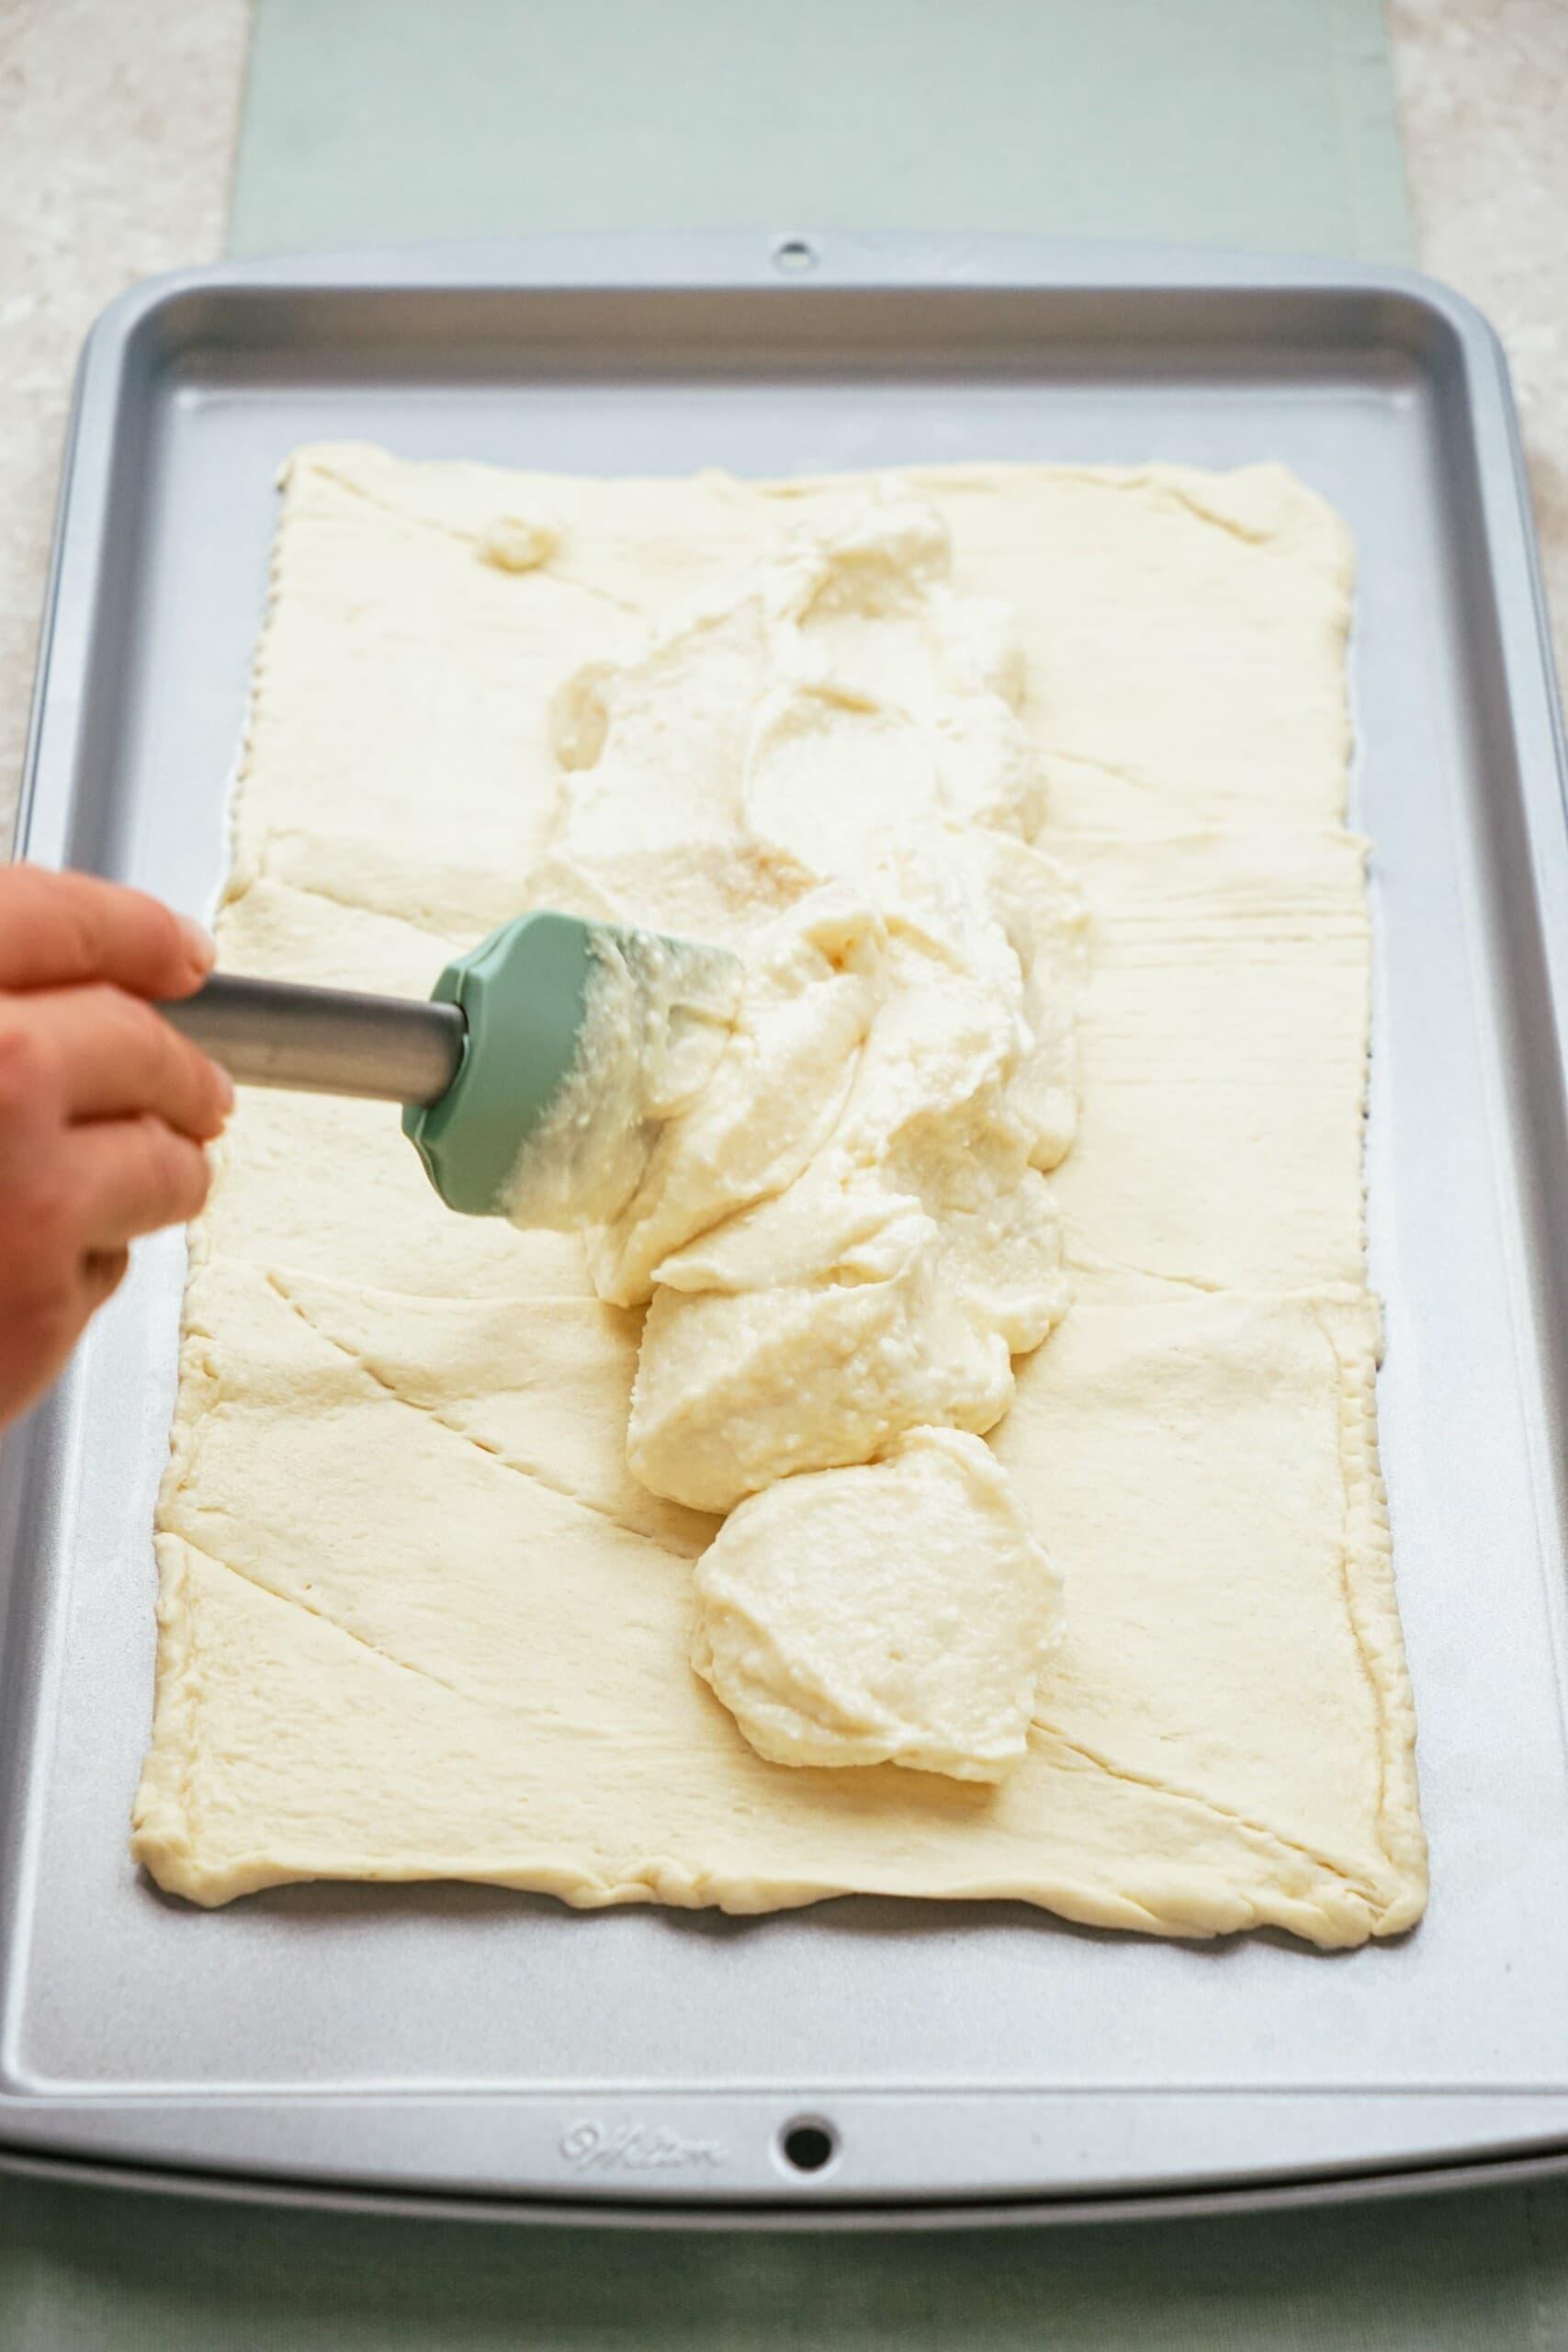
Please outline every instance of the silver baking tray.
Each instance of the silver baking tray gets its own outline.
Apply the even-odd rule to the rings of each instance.
[[[1568,2163],[1568,1767],[1564,1748],[1563,1375],[1568,1368],[1568,1103],[1558,1012],[1568,1001],[1568,851],[1562,757],[1519,445],[1499,346],[1472,310],[1419,277],[1148,248],[998,240],[722,237],[554,241],[230,266],[160,279],[114,304],[88,343],[71,436],[21,826],[25,854],[136,881],[194,909],[211,901],[224,861],[224,804],[264,598],[277,461],[306,438],[369,436],[402,452],[604,473],[722,467],[768,474],[961,458],[1289,463],[1348,516],[1360,551],[1354,660],[1357,821],[1375,841],[1375,1059],[1369,1167],[1373,1280],[1388,1303],[1382,1423],[1433,1869],[1428,1918],[1399,1943],[1329,1957],[1269,1934],[1192,1947],[1077,1929],[1022,1908],[848,1901],[763,1920],[630,1910],[576,1916],[547,1900],[476,1888],[295,1887],[207,1915],[161,1896],[127,1859],[127,1816],[149,1721],[152,1662],[151,1516],[173,1397],[181,1245],[152,1243],[51,1400],[0,1453],[0,2141],[10,2160],[223,2191],[595,2218],[808,2221],[1101,2214],[1404,2188]],[[832,2161],[802,2172],[784,2143],[802,2116],[829,2132]]]

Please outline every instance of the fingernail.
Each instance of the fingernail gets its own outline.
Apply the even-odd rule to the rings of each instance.
[[[210,971],[217,959],[217,945],[209,931],[192,917],[182,914],[177,918],[181,933],[192,959],[203,973]]]
[[[214,1063],[218,1077],[220,1101],[226,1116],[232,1111],[235,1100],[235,1089],[228,1071],[220,1064]]]

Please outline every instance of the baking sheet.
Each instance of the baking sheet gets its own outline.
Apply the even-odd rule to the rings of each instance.
[[[1040,2211],[1568,2149],[1568,1774],[1562,1731],[1562,1545],[1556,1416],[1563,1332],[1564,1083],[1555,1015],[1568,948],[1568,834],[1527,514],[1502,364],[1482,322],[1419,278],[1009,240],[816,239],[781,263],[764,239],[559,242],[203,272],[127,297],[96,332],[83,382],[23,824],[28,854],[115,873],[199,908],[223,870],[223,800],[264,596],[276,462],[302,439],[363,435],[412,457],[464,456],[564,470],[784,472],[970,457],[1229,465],[1281,458],[1348,515],[1360,553],[1352,684],[1359,741],[1353,816],[1377,844],[1371,1272],[1390,1319],[1380,1405],[1434,1875],[1427,1921],[1398,1945],[1330,1957],[1266,1936],[1191,1948],[1094,1933],[998,1905],[952,1910],[855,1901],[759,1921],[660,1913],[571,1916],[547,1901],[478,1889],[291,1888],[208,1916],[160,1896],[129,1865],[125,1827],[152,1697],[150,1516],[173,1394],[180,1244],[151,1244],[55,1401],[0,1457],[0,1552],[8,1576],[0,1822],[0,2140],[18,2149],[384,2191],[604,2207],[1025,2201]],[[828,2118],[838,2154],[819,2173],[793,2171],[778,2137],[796,2114]]]

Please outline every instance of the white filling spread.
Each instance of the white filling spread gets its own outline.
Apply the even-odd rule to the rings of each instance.
[[[591,965],[572,1067],[517,1159],[505,1197],[508,1216],[521,1227],[565,1231],[620,1217],[645,1178],[650,1155],[665,1125],[691,1105],[714,1074],[728,1038],[743,980],[742,966],[731,954],[702,944],[593,925],[590,927]]]
[[[946,534],[933,510],[896,488],[846,500],[836,524],[794,539],[627,666],[592,665],[569,684],[554,713],[563,791],[554,842],[534,888],[541,900],[734,943],[746,959],[746,987],[708,1069],[679,1100],[656,1069],[663,1114],[639,1117],[636,995],[608,994],[518,1221],[563,1223],[561,1188],[598,1177],[600,1109],[635,1138],[627,1153],[604,1152],[589,1266],[603,1299],[647,1310],[626,1442],[630,1469],[654,1493],[703,1511],[735,1512],[698,1574],[694,1660],[761,1754],[788,1764],[902,1762],[965,1778],[996,1778],[1022,1757],[1038,1668],[1059,1623],[1056,1587],[991,1455],[972,1442],[1007,1412],[1016,1356],[1038,1347],[1067,1305],[1058,1216],[1044,1175],[1069,1149],[1076,1118],[1071,1007],[1084,920],[1075,885],[1027,842],[1040,819],[1040,786],[1019,714],[1023,673],[1004,606],[954,592]],[[740,1577],[744,1588],[745,1656],[734,1647]]]

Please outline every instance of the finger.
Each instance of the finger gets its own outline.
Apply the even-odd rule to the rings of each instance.
[[[73,1193],[84,1250],[115,1251],[135,1238],[171,1225],[186,1223],[201,1211],[211,1176],[203,1149],[152,1116],[94,1122],[71,1129],[66,1148],[66,1180]]]
[[[103,980],[146,998],[178,998],[191,993],[213,965],[214,946],[201,926],[142,892],[77,873],[54,873],[24,865],[0,869],[0,990],[57,988]]]
[[[73,1122],[152,1114],[182,1134],[203,1141],[218,1135],[233,1102],[233,1088],[226,1073],[180,1034],[151,1004],[115,987],[100,984],[83,988],[35,992],[17,1001],[19,1017],[27,1021],[54,1073],[63,1113]]]
[[[81,1282],[83,1296],[89,1311],[95,1311],[117,1290],[128,1269],[130,1257],[129,1247],[110,1250],[92,1250],[84,1254],[81,1269]]]

